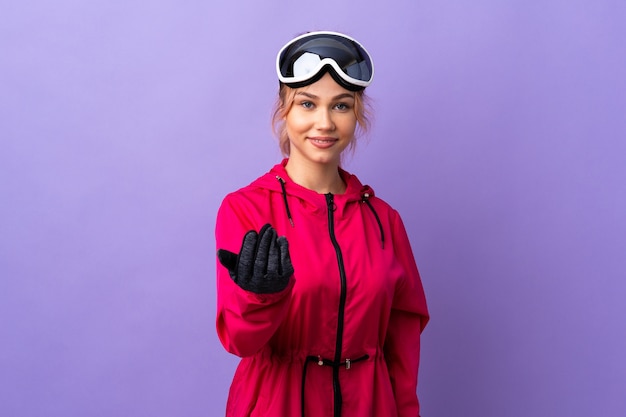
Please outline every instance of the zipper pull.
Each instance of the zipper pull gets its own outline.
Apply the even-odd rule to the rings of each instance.
[[[335,212],[337,207],[334,202],[334,196],[332,193],[329,193],[325,194],[327,204],[327,208],[329,212]]]

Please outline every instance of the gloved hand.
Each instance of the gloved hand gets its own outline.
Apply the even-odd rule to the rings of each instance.
[[[267,294],[281,291],[286,288],[294,271],[290,258],[287,239],[283,236],[277,238],[277,232],[271,225],[265,224],[258,233],[252,230],[245,234],[239,254],[222,249],[218,250],[217,255],[220,263],[228,269],[231,277],[242,289],[259,294]]]

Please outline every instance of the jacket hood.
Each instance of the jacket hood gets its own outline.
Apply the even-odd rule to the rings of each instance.
[[[289,199],[296,198],[304,208],[312,214],[326,214],[328,202],[325,195],[306,188],[296,183],[289,177],[285,168],[289,159],[285,158],[282,162],[276,165],[268,172],[253,182],[250,186],[254,188],[259,188],[281,194],[283,201],[287,218],[293,227],[295,227],[291,214]],[[385,237],[381,221],[374,207],[370,201],[375,195],[373,190],[370,186],[362,184],[356,176],[340,168],[339,172],[346,185],[346,193],[333,195],[333,211],[340,219],[347,213],[346,208],[352,204],[364,203],[372,213],[379,227],[381,243],[384,247]]]
[[[289,158],[285,158],[281,162],[270,169],[270,171],[254,181],[251,185],[257,187],[263,188],[271,191],[283,193],[284,192],[288,195],[293,196],[316,206],[320,204],[320,201],[324,202],[324,195],[304,187],[294,182],[289,176],[285,168]],[[335,194],[334,197],[337,203],[341,202],[345,204],[351,202],[361,201],[365,198],[371,198],[375,195],[373,189],[367,185],[363,185],[356,176],[340,168],[339,172],[347,187],[344,194]]]

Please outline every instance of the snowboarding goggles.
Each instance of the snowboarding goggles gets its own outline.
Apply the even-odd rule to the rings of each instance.
[[[316,82],[328,71],[336,82],[346,89],[353,91],[361,90],[370,85],[373,79],[374,69],[372,60],[368,52],[358,41],[341,33],[325,31],[317,31],[304,34],[293,39],[281,48],[277,56],[276,67],[279,81],[293,88],[299,88]]]

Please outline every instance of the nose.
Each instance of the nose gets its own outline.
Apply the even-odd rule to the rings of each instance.
[[[319,130],[324,131],[330,131],[334,130],[335,126],[332,115],[330,110],[326,109],[320,109],[318,112],[318,116],[316,122],[316,126]]]

